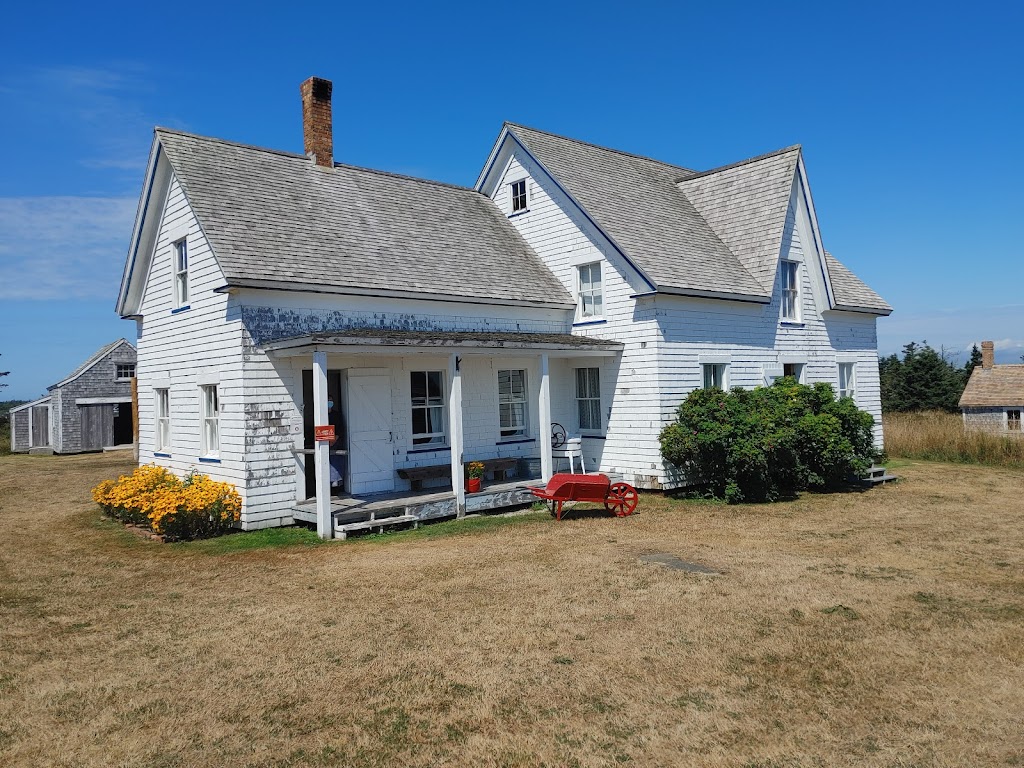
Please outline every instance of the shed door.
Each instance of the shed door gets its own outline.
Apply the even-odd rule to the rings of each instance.
[[[98,450],[113,444],[114,432],[113,426],[114,422],[113,405],[103,404],[105,405],[87,405],[79,406],[81,411],[81,447],[83,451]]]
[[[394,462],[392,440],[391,380],[389,374],[365,374],[356,369],[350,369],[348,374],[349,462],[352,494],[394,490]]]
[[[34,406],[32,409],[32,431],[30,443],[30,447],[50,446],[50,437],[49,418],[50,410],[49,406]]]

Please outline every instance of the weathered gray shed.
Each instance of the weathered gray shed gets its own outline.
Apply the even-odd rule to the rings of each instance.
[[[135,375],[136,348],[125,339],[120,339],[101,348],[63,380],[49,387],[47,396],[11,410],[11,449],[16,452],[47,451],[58,453],[73,453],[98,450],[117,445],[131,444],[133,440],[131,381]]]
[[[981,345],[982,363],[974,368],[959,402],[962,411],[965,428],[1020,437],[1024,437],[1022,426],[1022,414],[1024,410],[1024,364],[994,364],[994,342],[985,340]]]

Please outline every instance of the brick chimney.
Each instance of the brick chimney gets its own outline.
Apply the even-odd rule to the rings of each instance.
[[[982,366],[985,369],[991,369],[994,364],[994,343],[991,341],[983,341],[981,344]]]
[[[311,77],[301,84],[300,88],[302,100],[304,143],[305,152],[318,166],[333,168],[333,136],[331,100],[332,88],[332,81],[315,77]]]

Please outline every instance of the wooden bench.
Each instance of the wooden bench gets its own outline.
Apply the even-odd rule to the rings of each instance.
[[[451,476],[451,464],[444,464],[442,465],[437,465],[403,468],[398,469],[397,472],[402,479],[409,480],[411,484],[411,490],[422,490],[422,480],[442,478]]]
[[[451,473],[451,464],[446,464],[415,467],[400,468],[396,471],[402,479],[409,480],[411,484],[411,490],[421,490],[423,481],[429,479],[449,478]],[[499,458],[480,460],[485,466],[485,471],[491,473],[493,480],[505,479],[506,473],[516,468],[518,459],[514,458]],[[501,478],[497,477],[497,472],[501,472]]]

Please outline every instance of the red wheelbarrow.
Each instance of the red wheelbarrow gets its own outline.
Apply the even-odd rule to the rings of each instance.
[[[563,503],[570,501],[604,503],[606,509],[620,518],[634,513],[638,503],[638,493],[632,485],[624,482],[611,483],[610,478],[602,474],[592,474],[586,475],[566,473],[560,473],[552,476],[544,489],[530,489],[533,495],[550,503],[557,520],[561,519]]]

